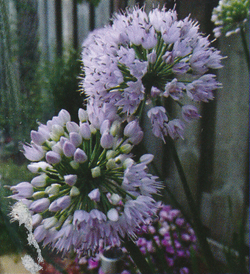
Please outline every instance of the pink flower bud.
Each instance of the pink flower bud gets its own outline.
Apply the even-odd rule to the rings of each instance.
[[[53,151],[48,151],[46,154],[46,161],[50,164],[56,164],[60,162],[61,161],[61,157],[60,154],[57,153]]]
[[[139,121],[134,120],[130,122],[129,122],[124,129],[124,135],[128,137],[130,137],[136,134],[139,129],[140,131],[140,128],[138,122]]]
[[[88,123],[84,123],[80,125],[80,133],[83,138],[87,140],[89,140],[91,136],[91,132],[90,127]]]
[[[34,130],[32,130],[30,134],[32,140],[35,144],[40,146],[41,145],[46,141],[46,137],[39,132],[38,132]]]
[[[37,200],[31,203],[31,204],[29,208],[31,211],[38,212],[42,212],[49,208],[50,202],[51,201],[47,198],[44,198]]]
[[[18,184],[15,186],[13,186],[9,189],[14,192],[15,195],[17,193],[20,198],[28,198],[32,197],[33,193],[34,193],[33,186],[28,182],[22,182]]]
[[[28,169],[33,173],[38,173],[36,172],[47,170],[48,168],[52,168],[52,166],[46,162],[42,161],[41,161],[37,163],[32,163],[27,166]]]
[[[40,175],[35,177],[31,180],[31,184],[35,187],[42,187],[46,186],[46,179],[48,178],[46,174],[44,173]]]
[[[76,149],[75,147],[71,142],[67,141],[66,141],[63,146],[63,152],[66,157],[72,157],[74,154]]]
[[[82,138],[80,134],[76,132],[70,132],[70,142],[76,147],[78,147],[82,142]]]
[[[87,111],[81,108],[78,110],[78,114],[79,120],[80,122],[84,122],[88,120],[88,116]]]
[[[100,129],[100,133],[103,135],[105,132],[109,131],[110,127],[110,121],[108,120],[104,120],[101,125]]]
[[[111,134],[107,133],[104,133],[101,138],[100,142],[102,147],[106,149],[111,148],[113,145],[114,138]]]
[[[140,162],[146,164],[148,164],[153,160],[154,156],[155,155],[149,154],[145,154],[140,157]]]
[[[72,132],[79,132],[79,125],[77,123],[73,122],[67,122],[66,125],[66,127],[69,133]]]
[[[59,119],[60,119],[64,122],[62,123],[65,124],[72,119],[71,118],[71,117],[68,111],[64,109],[60,110],[60,111],[58,115]]]
[[[92,200],[96,202],[99,202],[100,200],[100,193],[99,188],[97,188],[93,190],[88,194],[88,197]]]
[[[42,221],[43,220],[41,215],[40,214],[36,214],[32,216],[32,226],[35,227],[39,225]]]
[[[149,54],[148,54],[147,58],[148,56],[148,62],[152,64],[154,64],[156,60],[157,56],[156,51],[154,50]]]
[[[61,197],[51,203],[49,207],[49,211],[54,212],[61,210],[63,210],[70,206],[71,200],[70,196],[66,195],[66,196]]]
[[[77,175],[71,174],[69,175],[65,175],[64,177],[65,183],[71,186],[72,186],[76,183],[77,179]]]
[[[34,235],[35,239],[38,243],[42,241],[46,236],[48,232],[44,227],[45,226],[41,225],[37,227],[34,231]]]
[[[138,144],[142,141],[144,135],[142,130],[138,131],[135,135],[130,137],[129,140],[133,145],[137,145]]]
[[[87,159],[88,158],[86,154],[82,149],[78,148],[77,148],[74,154],[74,161],[78,163],[84,163]]]

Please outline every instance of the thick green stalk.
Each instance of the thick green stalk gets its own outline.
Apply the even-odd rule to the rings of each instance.
[[[125,248],[126,248],[130,255],[132,259],[138,268],[141,273],[144,274],[151,273],[155,273],[153,269],[152,270],[150,266],[148,263],[145,259],[145,258],[140,251],[137,245],[131,240],[126,238],[127,239],[123,239]]]
[[[198,239],[201,249],[206,261],[208,269],[209,268],[211,272],[211,273],[215,273],[214,268],[214,258],[211,250],[209,245],[207,241],[206,235],[203,228],[203,225],[199,217],[199,213],[197,209],[197,206],[190,189],[187,180],[181,163],[173,140],[169,138],[168,137],[166,141],[170,144],[169,145],[170,149],[173,156],[173,159],[177,168],[182,184],[187,200],[193,219],[193,223],[196,235]]]
[[[248,67],[248,70],[250,70],[250,65],[249,54],[249,50],[246,38],[245,32],[242,26],[240,29],[240,32],[243,46],[246,59]]]
[[[180,210],[186,221],[192,226],[193,226],[192,222],[185,212],[183,208],[174,195],[171,191],[167,184],[165,183],[163,186],[163,195],[169,195],[170,198],[173,204],[176,208]],[[154,171],[155,175],[159,177],[160,181],[164,182],[164,178],[163,178],[158,170],[158,169],[153,160],[151,163],[151,165]],[[142,147],[145,152],[145,153],[149,153],[145,146],[146,145],[141,144]]]

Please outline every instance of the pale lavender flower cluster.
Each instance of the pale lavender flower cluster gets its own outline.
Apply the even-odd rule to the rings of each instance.
[[[70,115],[66,110],[61,110],[59,114],[45,124],[40,124],[37,131],[31,130],[31,143],[23,146],[24,154],[28,160],[32,161],[27,168],[35,175],[31,182],[23,182],[11,187],[13,194],[11,198],[21,201],[27,205],[32,214],[35,239],[39,242],[43,242],[44,246],[49,245],[54,248],[65,253],[73,249],[85,251],[90,250],[95,252],[101,239],[107,245],[120,244],[120,237],[134,237],[136,228],[144,219],[149,218],[155,213],[157,207],[151,194],[156,194],[161,187],[157,177],[148,173],[147,164],[151,162],[154,157],[150,154],[142,155],[139,162],[135,162],[131,153],[132,148],[142,140],[143,134],[136,120],[126,123],[124,129],[118,121],[111,122],[104,116],[99,116],[97,121],[90,122],[87,111],[79,108],[79,123],[72,122]]]
[[[83,68],[83,75],[81,83],[82,90],[88,97],[87,109],[93,109],[93,105],[98,105],[104,115],[110,115],[114,117],[118,114],[123,118],[140,115],[145,103],[151,104],[148,116],[152,124],[153,133],[162,139],[168,135],[174,139],[179,137],[183,138],[184,123],[200,117],[197,108],[191,104],[186,104],[187,99],[196,102],[207,102],[213,99],[213,91],[220,86],[214,74],[208,73],[209,69],[218,69],[222,67],[220,52],[210,45],[208,38],[199,33],[199,26],[188,17],[179,21],[175,10],[154,9],[147,14],[143,9],[134,8],[123,14],[116,14],[111,25],[91,32],[83,44],[82,56]],[[181,117],[171,117],[171,113],[162,107],[167,100],[175,102],[181,107]]]

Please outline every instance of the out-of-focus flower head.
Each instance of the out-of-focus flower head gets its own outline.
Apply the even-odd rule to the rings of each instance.
[[[85,110],[79,109],[79,124],[72,121],[69,113],[65,110],[61,110],[59,114],[45,124],[40,124],[37,131],[31,130],[31,143],[23,145],[25,157],[33,162],[28,165],[28,169],[36,176],[29,182],[22,182],[10,188],[14,193],[10,197],[16,200],[20,200],[28,206],[32,216],[35,240],[65,253],[73,249],[85,251],[89,250],[93,252],[98,248],[101,239],[105,244],[114,245],[120,243],[120,237],[134,237],[136,228],[145,218],[149,218],[156,212],[156,206],[152,195],[157,193],[161,185],[157,180],[158,178],[148,173],[147,164],[151,162],[153,157],[149,154],[143,155],[138,162],[133,161],[131,151],[133,146],[142,140],[143,134],[136,120],[129,122],[123,129],[118,121],[112,122],[99,115],[98,121],[91,123]]]
[[[225,33],[226,36],[230,36],[231,34],[236,33],[240,31],[240,28],[244,27],[249,18],[249,0],[220,0],[217,7],[214,8],[211,19],[214,23],[216,27],[214,29],[214,33],[215,37],[217,37],[221,36],[221,33]]]
[[[180,274],[187,273],[192,273],[191,268],[190,254],[191,249],[195,250],[197,249],[195,232],[183,217],[180,211],[175,209],[168,205],[160,205],[157,214],[158,217],[153,220],[155,221],[148,221],[147,225],[143,224],[140,229],[139,236],[136,242],[141,251],[146,257],[155,267],[155,273],[176,273]]]
[[[83,73],[81,84],[82,91],[88,96],[87,110],[93,112],[93,106],[97,105],[102,109],[102,113],[117,113],[123,118],[140,115],[145,102],[152,105],[148,115],[152,124],[154,134],[163,139],[167,135],[173,138],[182,137],[184,128],[183,113],[177,117],[160,108],[167,101],[171,101],[182,107],[186,105],[188,100],[196,102],[207,102],[213,99],[213,91],[220,86],[214,74],[208,74],[209,69],[218,69],[222,67],[220,51],[211,46],[209,39],[199,32],[199,25],[188,17],[178,21],[176,11],[156,8],[147,14],[143,8],[136,7],[132,9],[127,9],[125,13],[115,15],[111,25],[92,31],[84,42],[82,51]],[[184,114],[186,122],[199,117],[198,113],[190,116],[190,112],[186,110]],[[173,120],[178,120],[174,122],[179,127],[167,126]],[[192,113],[199,111],[193,106]],[[179,129],[173,132],[175,128]]]

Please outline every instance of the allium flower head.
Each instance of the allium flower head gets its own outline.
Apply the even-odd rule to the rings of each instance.
[[[133,160],[130,151],[141,135],[141,130],[136,120],[126,124],[126,135],[120,124],[106,120],[101,120],[93,124],[88,120],[84,119],[78,123],[72,122],[69,113],[62,109],[57,115],[45,125],[40,124],[37,131],[31,131],[31,145],[24,145],[24,155],[33,162],[27,166],[35,177],[29,182],[22,182],[15,186],[11,187],[13,194],[11,198],[24,202],[29,208],[33,216],[34,234],[36,240],[64,252],[74,249],[83,251],[90,250],[94,252],[98,247],[99,241],[103,240],[106,245],[119,244],[120,238],[126,236],[133,237],[139,224],[154,214],[156,210],[156,206],[151,194],[156,194],[161,186],[156,177],[148,173],[147,164],[151,162],[153,157],[145,154],[138,163]],[[82,108],[79,112],[79,119],[88,117]]]
[[[162,105],[165,100],[173,101],[182,107],[187,99],[199,102],[213,99],[212,92],[220,86],[215,79],[215,75],[211,75],[209,85],[203,78],[210,69],[222,68],[220,52],[210,45],[208,38],[199,33],[199,25],[188,17],[182,20],[178,20],[176,11],[156,8],[147,14],[143,9],[136,7],[121,14],[116,14],[113,19],[112,24],[89,34],[83,45],[82,58],[84,74],[81,83],[82,90],[88,97],[87,112],[94,113],[94,105],[99,106],[98,110],[102,109],[100,117],[108,114],[114,118],[117,112],[122,117],[135,116],[141,113],[145,102],[151,102],[154,107]],[[178,117],[170,117],[166,110],[166,118],[162,119],[162,115],[157,115],[151,120],[154,134],[159,137],[170,135],[165,124]],[[97,124],[99,117],[95,114],[93,118]],[[154,124],[158,124],[158,130]],[[181,113],[179,118],[183,119]],[[161,120],[156,121],[157,117]]]
[[[218,6],[214,8],[211,19],[214,23],[216,27],[214,29],[214,33],[215,37],[220,37],[221,33],[225,33],[226,36],[230,36],[231,34],[239,32],[241,27],[244,27],[249,18],[249,0],[220,0]]]

